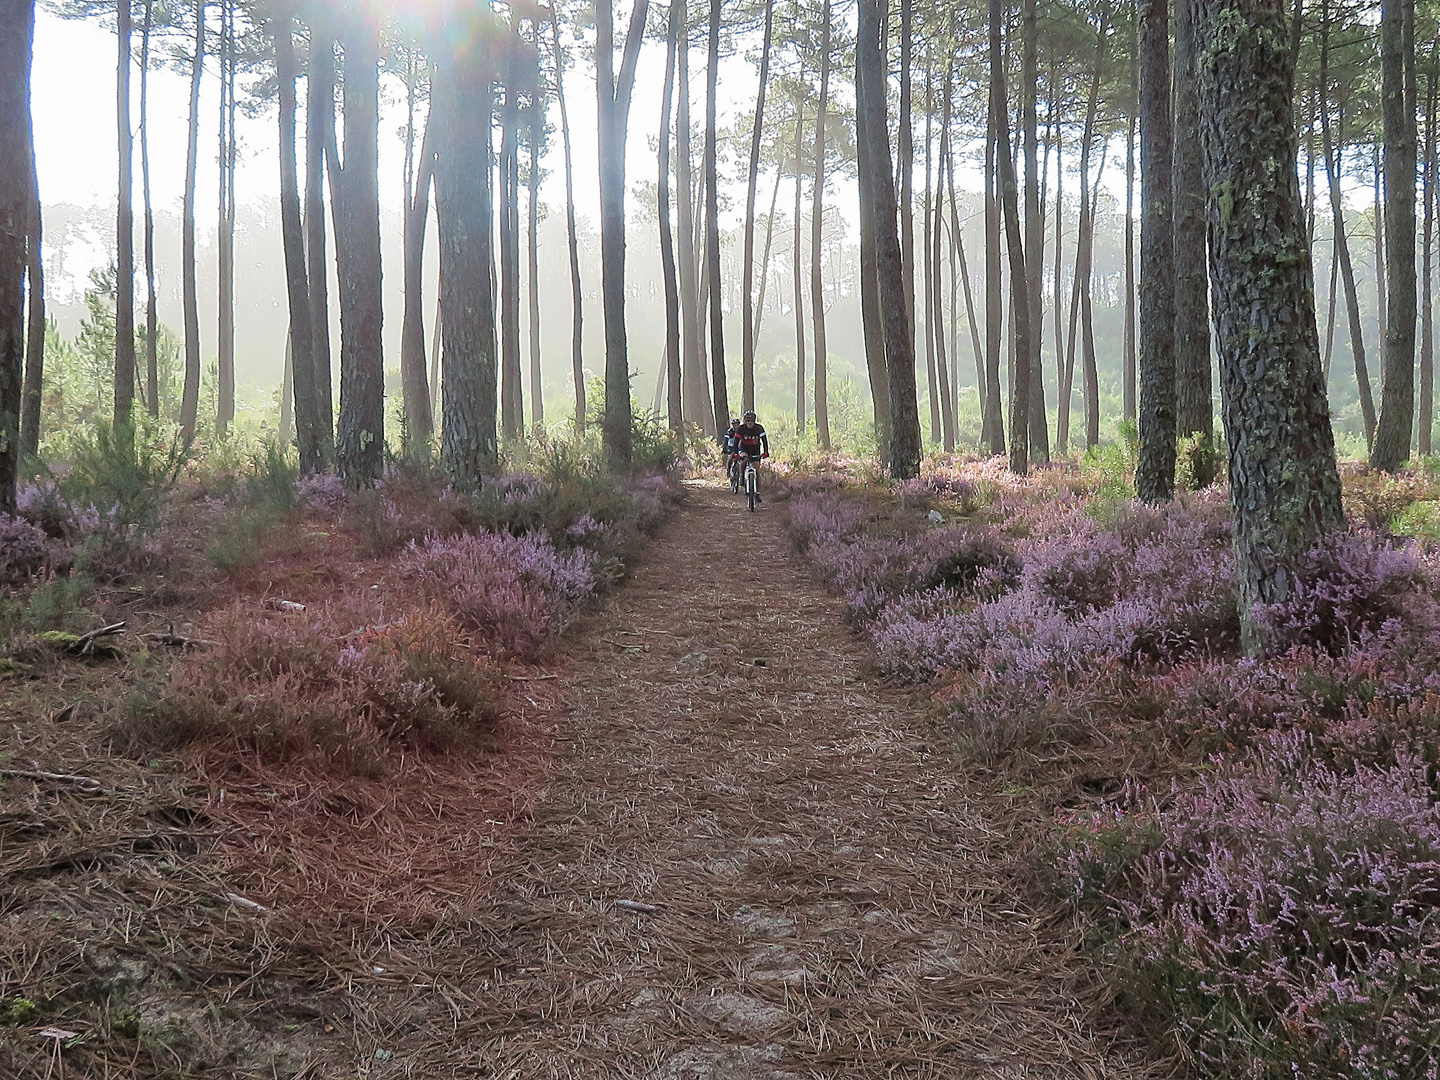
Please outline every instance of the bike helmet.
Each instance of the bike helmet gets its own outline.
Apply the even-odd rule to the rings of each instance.
[[[756,414],[753,410],[751,411],[746,411],[744,415],[745,421],[754,421],[756,418]]]
[[[741,422],[740,418],[732,417],[730,421],[730,425],[733,426],[739,425]]]

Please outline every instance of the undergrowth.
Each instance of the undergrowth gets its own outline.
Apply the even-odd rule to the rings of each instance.
[[[1343,471],[1350,528],[1317,544],[1289,601],[1258,612],[1282,644],[1279,654],[1259,661],[1240,657],[1227,493],[1222,487],[1184,493],[1165,508],[1142,507],[1123,485],[1124,446],[1083,461],[1010,478],[998,462],[931,461],[920,479],[893,486],[795,477],[787,496],[789,531],[873,642],[880,672],[897,683],[928,683],[961,752],[984,765],[1056,787],[1045,878],[1088,927],[1088,942],[1114,979],[1117,996],[1148,1030],[1168,1029],[1178,1050],[1207,1074],[1237,1077],[1434,1077],[1440,1056],[1440,726],[1440,567],[1429,525],[1440,490],[1421,472],[1391,478],[1348,465]],[[1059,779],[1106,761],[1121,774],[1090,791]]]

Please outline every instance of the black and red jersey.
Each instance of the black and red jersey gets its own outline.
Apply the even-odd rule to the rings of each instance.
[[[763,454],[768,454],[768,439],[764,427],[757,423],[743,425],[731,432],[733,440],[735,452],[746,454],[752,457],[759,457]]]

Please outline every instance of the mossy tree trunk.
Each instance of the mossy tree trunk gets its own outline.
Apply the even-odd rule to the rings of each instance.
[[[1343,527],[1340,488],[1319,353],[1306,225],[1295,164],[1297,147],[1292,100],[1294,66],[1289,47],[1283,0],[1201,0],[1199,84],[1216,342],[1219,357],[1244,647],[1251,655],[1266,651],[1268,635],[1252,614],[1254,604],[1282,602],[1291,594],[1295,566],[1322,534]]]

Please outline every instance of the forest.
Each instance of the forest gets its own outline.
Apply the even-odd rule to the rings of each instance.
[[[0,716],[0,1075],[21,1077],[642,1076],[658,1080],[959,1075],[1440,1077],[1440,457],[1433,444],[1440,9],[1407,0],[625,0],[0,0]],[[749,504],[721,482],[730,419],[755,411],[770,437]]]

